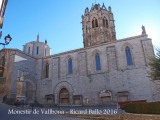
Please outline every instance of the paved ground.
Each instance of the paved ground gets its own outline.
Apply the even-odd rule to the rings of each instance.
[[[20,107],[18,108],[13,106],[9,106],[5,104],[1,103],[0,104],[0,120],[84,120],[86,119],[78,118],[72,118],[64,116],[63,114],[82,114],[105,115],[112,115],[121,113],[124,111],[118,110],[118,112],[116,106],[111,106],[105,107],[107,106],[91,107],[71,107],[62,107],[44,108],[34,108],[32,111],[32,108],[25,107],[25,108]],[[61,114],[63,115],[60,115]]]
[[[31,111],[32,111],[32,109],[20,108],[11,107],[6,105],[2,103],[0,103],[0,120],[84,120],[86,119],[78,118],[74,118],[66,117],[61,115],[51,114],[45,114],[41,112],[38,113],[40,114],[36,114],[32,112],[28,112]],[[41,109],[36,108],[37,111]],[[27,114],[23,114],[25,113],[29,113]],[[46,107],[45,109],[47,110]],[[36,109],[33,110],[34,111]],[[26,111],[27,109],[27,112]]]

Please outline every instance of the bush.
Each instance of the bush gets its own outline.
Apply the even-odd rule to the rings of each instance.
[[[131,103],[124,106],[124,110],[127,112],[132,113],[147,114],[160,114],[160,102],[152,102],[150,103]]]

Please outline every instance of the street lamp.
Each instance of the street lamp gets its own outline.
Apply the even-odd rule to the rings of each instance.
[[[5,36],[4,41],[5,39],[5,43],[0,43],[0,45],[4,45],[5,48],[5,45],[8,45],[12,39],[10,35],[8,34],[9,35]]]

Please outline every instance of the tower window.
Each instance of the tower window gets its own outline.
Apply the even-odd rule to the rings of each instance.
[[[94,28],[95,27],[94,20],[92,20],[92,28]]]
[[[49,64],[47,63],[45,67],[45,78],[48,78],[49,76]]]
[[[103,20],[103,26],[107,28],[108,28],[108,21],[106,17],[104,17]]]
[[[92,21],[92,28],[98,27],[98,20],[94,17]]]
[[[39,51],[39,47],[37,45],[37,49],[36,52],[38,56]]]
[[[73,59],[69,58],[68,63],[68,74],[72,74],[73,72],[72,60]]]
[[[95,27],[98,27],[98,21],[99,20],[95,19]]]
[[[131,52],[129,47],[127,47],[125,48],[126,58],[127,63],[128,67],[129,65],[133,65],[132,57]]]
[[[95,55],[95,58],[96,70],[101,70],[100,57],[98,53]]]
[[[105,22],[106,20],[106,26],[108,29],[108,20],[106,18]]]

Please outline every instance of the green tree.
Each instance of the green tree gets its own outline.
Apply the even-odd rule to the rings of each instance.
[[[160,79],[160,48],[157,48],[156,51],[156,55],[154,57],[150,58],[150,61],[149,66],[150,64],[151,70],[150,75],[152,79],[156,80]]]

